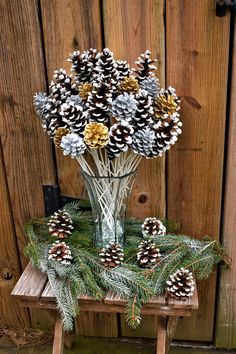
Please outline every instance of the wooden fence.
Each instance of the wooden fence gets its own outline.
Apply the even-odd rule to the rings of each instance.
[[[62,156],[61,152],[54,153],[51,143],[35,117],[32,98],[36,91],[45,91],[55,69],[62,67],[68,69],[69,65],[66,61],[69,53],[77,49],[109,47],[114,53],[115,58],[126,59],[132,63],[148,47],[159,60],[158,69],[162,85],[173,85],[182,99],[181,115],[184,125],[183,134],[176,146],[162,159],[143,161],[131,198],[130,214],[139,217],[165,215],[182,223],[182,231],[199,238],[206,234],[223,240],[232,258],[236,247],[235,204],[236,193],[234,183],[236,176],[236,124],[235,117],[236,87],[235,83],[236,49],[232,58],[234,71],[231,83],[231,100],[226,103],[229,96],[228,77],[230,45],[230,30],[233,37],[230,13],[223,17],[215,16],[215,0],[26,0],[0,0],[0,227],[0,324],[24,326],[45,325],[43,313],[19,308],[9,295],[13,286],[27,262],[23,252],[26,241],[24,223],[30,219],[44,215],[43,184],[59,184],[62,195],[82,197],[85,193],[75,162]],[[200,310],[190,319],[182,320],[176,338],[180,339],[213,342],[219,347],[236,348],[236,278],[236,262],[233,258],[232,270],[213,274],[210,279],[199,284]],[[136,332],[127,327],[123,318],[119,319],[113,314],[85,314],[78,319],[78,331],[85,335],[110,336],[132,336],[151,337],[156,335],[156,318],[144,318],[142,326]]]

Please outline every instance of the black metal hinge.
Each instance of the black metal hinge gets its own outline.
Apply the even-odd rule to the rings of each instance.
[[[216,16],[221,17],[225,16],[228,10],[229,10],[234,14],[236,14],[236,0],[216,0]]]
[[[66,196],[62,196],[60,193],[60,189],[58,185],[43,185],[44,204],[45,206],[45,215],[48,216],[52,214],[56,211],[61,208],[66,204],[73,201],[79,201],[80,199],[75,198]]]

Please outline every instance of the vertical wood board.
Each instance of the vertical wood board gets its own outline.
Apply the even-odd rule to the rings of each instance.
[[[236,179],[236,152],[235,148],[236,144],[236,25],[234,31],[234,44],[232,64],[231,93],[230,91],[230,112],[228,130],[226,175],[225,184],[223,221],[222,240],[229,256],[231,257],[232,261],[231,269],[221,269],[219,280],[220,282],[218,296],[216,325],[215,338],[215,347],[231,349],[236,348],[236,261],[235,257],[236,253],[236,211],[235,207],[236,195],[235,183]]]
[[[120,59],[127,60],[130,64],[131,68],[135,67],[135,62],[141,53],[144,53],[149,48],[152,52],[152,58],[159,58],[157,74],[160,78],[161,85],[164,85],[165,72],[164,17],[164,1],[146,0],[147,1],[138,0],[103,0],[105,46],[114,52],[115,59]],[[163,157],[152,160],[143,159],[139,167],[138,174],[133,189],[130,200],[129,215],[141,218],[148,216],[164,216],[165,212],[165,193],[164,170],[165,162]]]
[[[14,225],[12,217],[8,190],[5,172],[5,169],[1,145],[0,146],[0,220],[1,218],[0,227],[0,326],[7,325],[23,327],[28,327],[30,323],[27,309],[19,307],[18,303],[10,296],[12,290],[20,275],[21,271],[17,245],[15,234]]]
[[[102,32],[100,16],[100,4],[99,0],[45,0],[41,0],[41,6],[45,46],[46,59],[49,84],[53,78],[54,71],[61,68],[66,69],[68,74],[70,74],[71,63],[67,61],[70,53],[77,50],[82,51],[91,48],[102,49]],[[79,166],[76,160],[64,156],[60,150],[56,149],[57,162],[59,183],[61,192],[64,195],[75,197],[85,197],[86,194],[84,185],[79,172]]]
[[[1,118],[0,123],[0,132],[7,179],[18,245],[22,264],[26,265],[26,261],[23,251],[26,241],[24,229],[24,224],[32,218],[44,215],[44,205],[42,189],[42,184],[49,184],[54,182],[54,170],[51,146],[40,125],[39,119],[36,117],[33,106],[33,96],[36,91],[45,89],[43,57],[38,16],[37,1],[2,1],[0,3],[0,29],[1,33],[0,44],[0,100],[1,104],[0,111]]]
[[[220,18],[215,15],[215,0],[185,0],[175,1],[167,0],[166,4],[167,72],[167,84],[175,87],[182,100],[181,109],[181,115],[183,123],[183,133],[178,143],[170,152],[167,159],[167,196],[167,217],[181,222],[183,232],[197,237],[208,235],[214,238],[219,238],[224,146],[228,58],[229,32],[229,15]],[[216,279],[214,274],[199,287],[200,306],[196,314],[189,319],[183,319],[183,326],[178,326],[177,338],[208,341],[212,340],[214,316],[214,306]]]

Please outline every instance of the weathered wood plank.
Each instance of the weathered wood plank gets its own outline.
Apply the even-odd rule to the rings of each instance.
[[[45,82],[43,58],[41,42],[40,26],[38,16],[38,4],[37,0],[27,1],[7,1],[1,0],[0,5],[1,20],[0,25],[1,34],[0,43],[0,100],[1,104],[0,109],[1,118],[0,123],[0,130],[7,180],[20,255],[22,264],[26,266],[26,260],[23,251],[26,241],[24,224],[34,217],[44,216],[44,205],[42,189],[42,184],[49,184],[54,182],[54,166],[50,142],[43,131],[35,114],[33,106],[33,96],[37,90],[45,90]]]
[[[148,0],[103,0],[104,28],[105,46],[113,51],[116,59],[126,59],[130,64],[132,68],[136,65],[134,63],[138,56],[147,49],[151,49],[153,57],[159,59],[158,66],[158,74],[161,84],[165,85],[165,45],[164,22],[164,1]],[[159,158],[152,161],[143,159],[140,165],[138,175],[134,183],[133,191],[130,197],[129,210],[129,215],[141,218],[149,216],[165,216],[165,182],[164,178],[165,162],[165,158]],[[126,332],[131,331],[126,324],[125,320],[121,319],[122,335],[126,336]],[[153,318],[146,322],[146,328],[148,333],[148,322],[150,325],[150,330],[153,334],[153,327],[156,326],[156,322]]]
[[[168,156],[168,171],[167,176],[168,204],[167,217],[180,221],[183,232],[198,237],[206,234],[215,238],[219,238],[223,164],[227,77],[228,61],[229,15],[220,18],[215,15],[215,0],[184,0],[176,1],[166,0],[167,84],[175,87],[182,100],[181,114],[183,122],[183,134],[178,143],[170,152]],[[208,341],[212,340],[214,316],[214,305],[216,281],[215,273],[209,280],[205,281],[199,288],[200,305],[198,310],[189,321],[183,321],[184,325],[178,326],[177,338]]]
[[[158,323],[157,344],[157,349],[156,353],[159,354],[166,354],[166,344],[167,326],[167,318],[163,316],[159,316],[157,319]]]
[[[39,270],[33,267],[31,263],[29,263],[18,281],[11,294],[11,295],[16,297],[20,299],[36,300],[40,298],[45,286],[47,282],[47,275]]]
[[[41,0],[41,6],[45,45],[46,58],[48,77],[49,83],[52,79],[54,70],[61,68],[67,69],[69,74],[71,64],[67,60],[69,54],[76,50],[81,50],[92,48],[102,49],[102,32],[100,16],[100,0],[50,0]],[[58,176],[61,194],[74,197],[84,197],[86,194],[84,184],[79,173],[79,167],[76,161],[68,157],[66,157],[57,149],[56,153],[57,157]]]
[[[7,186],[1,143],[0,144],[0,221],[1,219],[0,226],[0,325],[10,325],[28,327],[30,323],[28,311],[24,309],[19,308],[19,304],[10,296],[12,289],[20,275],[21,272],[17,244],[9,198],[9,192]]]
[[[53,353],[51,354],[63,354],[64,348],[64,332],[63,327],[59,313],[57,313],[56,321],[55,326],[54,332],[53,349]]]
[[[236,252],[236,211],[235,207],[236,193],[235,187],[236,173],[236,153],[235,149],[236,143],[236,26],[234,29],[234,46],[232,64],[231,93],[230,102],[230,116],[228,130],[226,178],[225,183],[224,206],[222,240],[227,252],[232,259],[232,265],[230,270],[226,270],[222,269],[220,273],[220,281],[216,325],[215,344],[217,347],[231,349],[236,347],[236,264],[235,256]]]
[[[141,53],[145,52],[146,49],[150,49],[154,58],[158,58],[158,73],[162,85],[164,85],[165,71],[165,50],[164,19],[163,15],[164,9],[164,1],[146,0],[103,0],[105,46],[113,51],[116,59],[125,59],[130,63],[131,67],[135,66],[135,61]],[[165,212],[165,191],[164,170],[165,162],[164,158],[159,158],[152,161],[144,159],[140,165],[138,175],[134,184],[133,191],[130,198],[129,214],[141,218],[148,216],[164,216]]]

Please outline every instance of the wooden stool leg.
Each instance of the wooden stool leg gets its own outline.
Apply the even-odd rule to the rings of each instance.
[[[168,317],[167,329],[166,344],[166,353],[168,353],[170,345],[174,335],[178,321],[178,317],[174,317],[170,316],[172,317]]]
[[[158,316],[158,325],[157,342],[157,349],[156,354],[166,354],[166,345],[167,327],[167,316]]]
[[[64,332],[61,320],[60,315],[58,312],[57,314],[55,326],[54,332],[53,349],[52,354],[63,354],[64,344]]]

